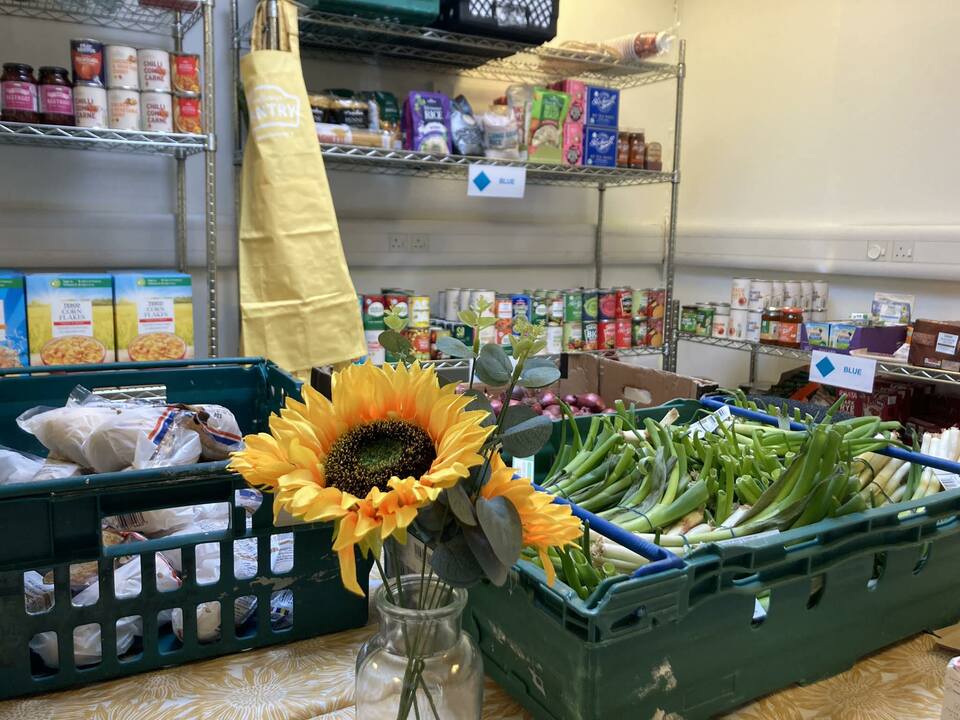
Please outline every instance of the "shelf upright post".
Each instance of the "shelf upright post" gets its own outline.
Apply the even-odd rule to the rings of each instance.
[[[277,0],[268,0],[267,5],[267,10],[266,47],[269,49],[279,49],[279,12]]]
[[[187,254],[186,203],[186,178],[185,157],[184,153],[177,151],[175,160],[176,170],[175,251],[175,261],[178,272],[186,272],[188,264]],[[175,52],[182,52],[183,32],[182,14],[177,12],[173,35]]]
[[[675,258],[677,235],[677,220],[680,173],[681,130],[683,103],[683,92],[685,72],[685,40],[681,40],[679,46],[674,131],[673,174],[671,186],[671,199],[665,263],[665,307],[667,315],[665,319],[665,330],[667,335],[665,342],[664,369],[675,373],[677,366],[678,326],[673,299],[674,292]]]
[[[602,286],[603,254],[603,236],[604,214],[604,207],[606,188],[605,183],[601,182],[598,186],[597,222],[595,232],[594,262],[595,264],[595,287],[599,288]]]
[[[218,322],[219,318],[218,305],[217,276],[218,250],[216,193],[216,130],[215,101],[214,10],[214,0],[202,0],[204,93],[203,112],[204,132],[209,142],[204,154],[205,162],[205,235],[208,308],[208,355],[212,358],[217,357],[219,352]]]
[[[749,364],[748,379],[750,388],[753,389],[756,385],[757,376],[758,354],[756,347],[750,348],[749,359]]]

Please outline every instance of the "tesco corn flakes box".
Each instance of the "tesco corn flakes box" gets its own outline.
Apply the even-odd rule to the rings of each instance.
[[[47,273],[26,275],[27,324],[31,365],[63,365],[108,363],[115,362],[115,342],[113,322],[113,283],[110,274],[76,273]]]
[[[188,359],[194,357],[194,333],[192,283],[190,274],[161,271],[143,271],[114,274],[114,299],[118,362],[154,361]]]
[[[23,275],[15,272],[0,270],[0,369],[26,366],[29,361],[24,285]]]

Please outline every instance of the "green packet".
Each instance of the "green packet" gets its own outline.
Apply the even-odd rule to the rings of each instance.
[[[538,162],[559,164],[562,160],[563,125],[570,107],[570,95],[563,92],[536,87],[533,92],[529,140],[528,144],[529,160]]]

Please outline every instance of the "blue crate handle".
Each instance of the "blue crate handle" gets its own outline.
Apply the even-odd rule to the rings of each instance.
[[[894,447],[889,447],[876,452],[908,462],[927,466],[955,474],[960,474],[960,463]],[[704,397],[700,399],[704,407],[716,410],[725,405],[729,406],[732,413],[737,416],[771,425],[778,425],[778,419],[771,415],[738,407],[731,404],[732,397],[722,400],[715,397]],[[806,426],[791,420],[790,425],[791,430],[805,430]]]
[[[638,577],[655,574],[666,570],[683,568],[685,564],[681,558],[673,553],[647,541],[590,512],[584,510],[575,504],[563,498],[555,496],[554,503],[569,505],[572,509],[573,515],[589,523],[590,528],[651,561],[649,564],[640,567],[632,573],[630,577]],[[533,484],[538,491],[550,492],[534,483]]]
[[[119,370],[137,370],[226,365],[254,365],[269,362],[263,357],[241,357],[237,358],[196,359],[146,362],[134,362],[76,365],[46,366],[28,366],[24,367],[0,369],[0,377],[10,375],[22,375],[60,373],[74,373],[107,372]]]

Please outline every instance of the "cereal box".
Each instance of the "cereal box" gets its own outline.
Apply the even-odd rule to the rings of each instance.
[[[18,273],[0,270],[0,369],[25,366],[29,361],[28,353],[26,315],[23,276]]]
[[[106,274],[59,273],[55,274],[32,274],[26,276],[27,318],[29,330],[30,361],[32,365],[54,365],[91,364],[115,361],[115,345],[113,315],[113,285],[111,276]]]
[[[154,361],[188,359],[194,357],[194,331],[191,276],[174,271],[118,273],[114,275],[114,297],[118,361]]]

